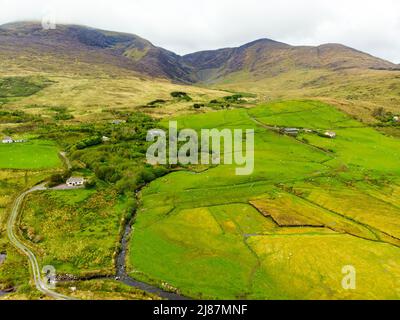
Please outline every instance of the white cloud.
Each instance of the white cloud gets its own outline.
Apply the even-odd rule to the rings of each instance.
[[[355,48],[398,63],[400,63],[400,0],[301,0],[127,0],[85,0],[0,0],[0,24],[20,20],[39,20],[49,12],[53,12],[59,22],[82,24],[105,29],[134,33],[151,41],[155,44],[182,54],[195,51],[240,45],[253,40],[266,37],[292,44],[315,45],[330,42],[342,43]]]

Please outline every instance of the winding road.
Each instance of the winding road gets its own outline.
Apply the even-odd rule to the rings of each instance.
[[[46,190],[43,184],[34,187],[18,196],[15,201],[12,208],[7,224],[7,234],[11,244],[25,254],[28,258],[30,263],[34,281],[36,287],[39,291],[52,298],[59,300],[74,300],[73,298],[63,295],[49,289],[47,285],[43,280],[41,275],[41,271],[36,257],[33,252],[20,241],[15,233],[15,226],[18,219],[20,209],[23,201],[26,196],[31,193],[37,191],[42,190]]]

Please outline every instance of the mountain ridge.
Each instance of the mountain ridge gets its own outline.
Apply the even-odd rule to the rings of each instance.
[[[400,70],[400,66],[393,63],[349,47],[339,44],[330,43],[317,46],[295,46],[266,38],[258,39],[237,47],[201,51],[181,56],[173,52],[154,45],[148,40],[134,34],[104,30],[78,25],[57,25],[56,30],[44,30],[39,22],[10,22],[0,26],[0,56],[4,59],[18,59],[30,54],[47,57],[63,65],[66,70],[69,66],[73,67],[76,62],[88,64],[87,68],[80,67],[90,73],[90,65],[96,65],[102,71],[111,69],[128,72],[132,72],[149,77],[162,78],[181,83],[211,83],[220,81],[236,73],[245,73],[255,79],[266,77],[271,77],[294,70],[307,69],[325,69],[333,71],[353,69]],[[46,66],[42,65],[42,70],[48,70]],[[3,55],[8,52],[15,56]],[[76,68],[77,72],[83,71]]]

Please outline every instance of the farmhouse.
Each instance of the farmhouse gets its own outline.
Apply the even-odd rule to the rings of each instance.
[[[336,133],[332,131],[326,131],[324,134],[325,137],[332,138],[330,139],[336,138]]]
[[[2,141],[2,143],[6,144],[7,143],[12,143],[15,141],[10,137],[4,137]]]
[[[393,119],[395,122],[400,122],[400,116],[394,116]]]
[[[83,186],[85,181],[86,180],[82,177],[70,177],[66,182],[67,186],[72,187],[79,186]]]
[[[102,139],[103,142],[107,142],[110,141],[110,138],[106,136],[103,136]]]
[[[6,136],[8,137],[4,137],[2,141],[2,143],[6,144],[9,143],[7,144],[14,143],[22,143],[26,141],[22,139],[15,140],[10,137]]]
[[[283,130],[284,134],[286,134],[292,136],[296,136],[298,135],[300,130],[297,128],[284,128]]]
[[[125,120],[114,120],[113,119],[112,124],[117,125],[119,125],[123,123],[127,123],[126,122]]]

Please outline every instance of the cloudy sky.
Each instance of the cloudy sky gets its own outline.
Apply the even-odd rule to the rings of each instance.
[[[392,61],[400,64],[400,0],[394,0],[180,0],[0,0],[0,24],[21,20],[40,20],[47,15],[53,15],[58,23],[76,23],[111,30],[134,33],[147,39],[157,45],[181,54],[202,50],[241,45],[259,38],[269,38],[292,44],[315,45],[332,42],[341,43]]]

